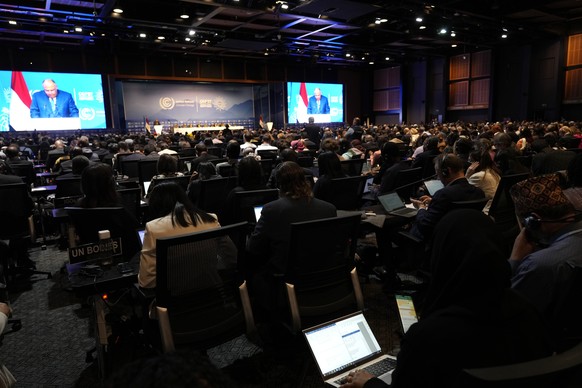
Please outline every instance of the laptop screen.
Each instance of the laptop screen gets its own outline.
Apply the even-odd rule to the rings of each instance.
[[[363,314],[359,312],[338,319],[303,331],[305,336],[324,379],[329,376],[348,369],[358,364],[363,360],[368,359],[381,353],[380,345],[374,336]]]
[[[145,229],[140,229],[139,231],[138,229],[138,233],[141,243],[142,247],[143,245],[143,243],[145,235]]]
[[[444,187],[443,183],[439,180],[429,180],[424,182],[424,184],[427,190],[432,197],[436,192]]]
[[[363,193],[365,194],[370,192],[373,185],[373,183],[374,177],[371,177],[366,180]]]
[[[402,200],[397,193],[394,192],[379,196],[378,199],[386,211],[392,211],[400,208],[405,207],[405,205]]]
[[[254,207],[255,221],[258,222],[262,212],[263,206],[256,206]]]

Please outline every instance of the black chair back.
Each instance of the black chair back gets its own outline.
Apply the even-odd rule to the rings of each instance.
[[[366,159],[350,159],[348,160],[342,160],[341,163],[342,169],[347,175],[352,176],[359,176],[361,175],[364,163],[366,163]]]
[[[200,191],[196,205],[204,211],[216,214],[220,218],[224,213],[224,208],[228,194],[236,185],[237,181],[237,177],[234,176],[205,180],[200,182]]]
[[[29,227],[28,218],[32,212],[32,201],[28,193],[27,185],[24,183],[15,183],[13,184],[6,184],[0,185],[0,219],[4,221],[0,223],[0,239],[5,240],[9,240],[13,238],[28,236],[30,231]]]
[[[476,210],[481,212],[487,203],[488,201],[487,197],[482,199],[473,200],[461,201],[453,201],[452,204],[452,208],[455,209],[471,209]]]
[[[29,185],[35,182],[36,176],[34,169],[34,166],[32,162],[24,162],[22,163],[10,163],[9,167],[12,170],[13,174],[19,176],[25,183]]]
[[[367,177],[359,175],[361,176],[353,176],[342,178],[331,179],[331,187],[330,191],[333,197],[325,199],[325,200],[335,205],[338,210],[356,210],[360,207],[365,184]]]
[[[190,176],[185,175],[183,176],[170,177],[153,179],[151,182],[150,192],[156,185],[161,183],[164,182],[174,182],[181,186],[184,190],[185,191],[187,191],[190,180]]]
[[[354,269],[354,258],[360,224],[360,214],[295,223],[291,224],[288,264],[288,270],[285,276],[289,292],[289,284],[293,286],[300,322],[294,316],[294,328],[309,326],[329,320],[363,308],[363,300],[356,289],[351,274]],[[309,249],[304,248],[309,245]]]
[[[208,146],[207,151],[209,155],[213,155],[219,158],[223,158],[223,149],[219,147],[209,147]]]
[[[55,197],[58,198],[67,197],[82,196],[83,194],[81,188],[81,177],[77,178],[57,179],[56,182],[56,188]]]
[[[206,349],[217,345],[245,333],[249,325],[239,292],[239,287],[242,282],[237,280],[234,271],[218,271],[217,263],[219,239],[230,238],[236,247],[239,262],[243,261],[246,224],[240,223],[178,237],[158,239],[156,243],[156,303],[159,308],[166,309],[170,328],[165,328],[160,324],[163,342],[171,342],[170,348],[186,344],[191,348]],[[168,344],[164,343],[165,350],[168,351]]]
[[[399,171],[396,177],[395,182],[395,187],[394,191],[396,191],[400,197],[405,199],[405,201],[414,196],[418,188],[422,183],[418,181],[422,180],[422,166],[417,168],[409,169]]]
[[[489,215],[494,219],[495,223],[502,226],[507,229],[517,226],[517,222],[514,204],[510,194],[510,189],[513,185],[530,177],[530,173],[522,173],[520,174],[506,175],[501,177],[499,184],[493,198],[489,211]]]
[[[257,153],[261,158],[261,160],[269,159],[272,160],[276,160],[278,156],[278,151],[276,150],[258,150]]]
[[[153,160],[147,159],[149,160],[138,160],[138,176],[140,185],[143,191],[143,183],[151,181],[153,176],[157,175],[157,160]]]
[[[245,221],[249,223],[249,225],[254,225],[256,222],[254,211],[254,207],[263,205],[279,198],[279,191],[276,189],[266,189],[262,190],[242,191],[234,193],[235,199],[233,217],[233,222],[241,222]]]
[[[129,177],[130,178],[135,178],[139,177],[139,173],[138,166],[139,160],[124,160],[123,163],[123,175],[125,175]]]
[[[138,186],[137,188],[129,188],[117,189],[117,192],[121,200],[123,206],[135,219],[139,221],[142,217],[141,206],[141,190]]]
[[[126,260],[130,260],[135,254],[141,250],[141,243],[138,236],[137,230],[140,226],[138,222],[124,207],[85,208],[73,207],[67,207],[65,208],[81,244],[90,243],[98,241],[98,232],[102,230],[109,230],[112,238],[120,237],[122,242],[122,255]]]

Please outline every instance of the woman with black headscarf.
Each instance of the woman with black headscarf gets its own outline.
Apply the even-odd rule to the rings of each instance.
[[[429,288],[420,321],[412,326],[402,340],[396,368],[393,373],[392,387],[450,387],[461,386],[462,369],[505,365],[544,357],[552,353],[545,327],[535,309],[510,288],[510,270],[502,248],[502,239],[491,220],[476,210],[461,209],[450,212],[440,221],[435,230],[431,264],[433,278]],[[385,384],[362,371],[352,372],[345,387],[381,387]]]

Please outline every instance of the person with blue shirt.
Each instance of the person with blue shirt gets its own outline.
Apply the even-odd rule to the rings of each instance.
[[[30,114],[31,118],[56,118],[79,117],[79,111],[71,94],[67,92],[59,90],[53,79],[45,79],[42,84],[44,92],[37,92],[32,95],[32,101],[30,109]]]

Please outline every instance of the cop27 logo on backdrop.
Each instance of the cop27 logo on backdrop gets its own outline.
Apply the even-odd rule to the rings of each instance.
[[[95,110],[92,108],[82,108],[79,113],[79,115],[82,120],[86,120],[89,121],[94,119],[95,117]]]
[[[159,104],[162,110],[170,110],[174,108],[175,104],[175,102],[173,98],[169,97],[163,97],[159,99]]]

